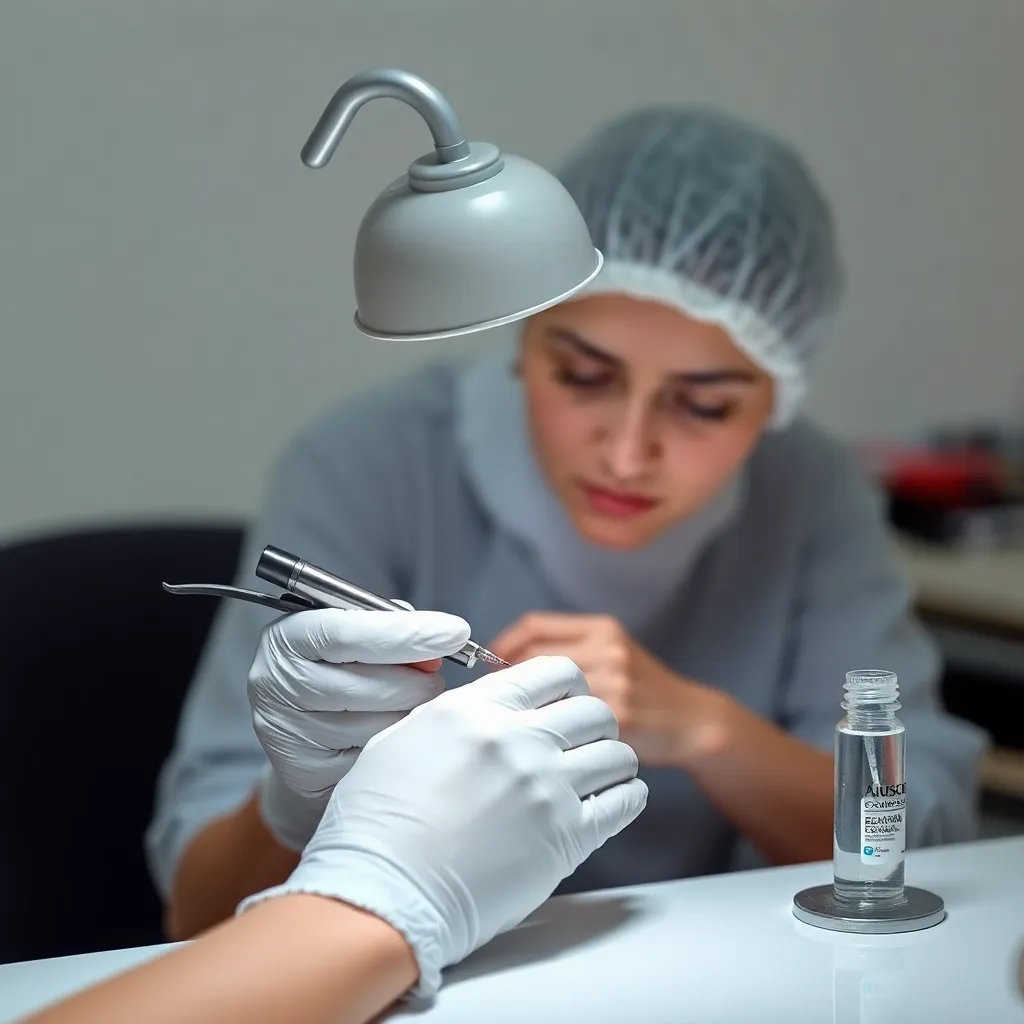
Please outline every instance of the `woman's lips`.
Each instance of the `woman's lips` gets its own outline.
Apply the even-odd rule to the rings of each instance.
[[[581,483],[580,487],[591,510],[601,515],[616,518],[628,518],[642,514],[650,510],[659,502],[655,499],[632,493],[613,490],[588,483]]]

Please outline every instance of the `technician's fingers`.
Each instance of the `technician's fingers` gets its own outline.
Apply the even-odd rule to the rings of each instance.
[[[425,672],[431,673],[440,670],[442,663],[442,659],[436,658],[425,661],[420,661],[409,663],[409,667]],[[399,605],[404,609],[408,611],[415,611],[414,606],[408,602],[397,598],[390,598],[394,603]]]
[[[297,745],[303,757],[312,761],[324,756],[333,756],[335,752],[364,747],[371,737],[407,716],[407,711],[382,712],[308,711],[276,705],[269,716],[258,709],[253,712],[254,728],[263,742],[276,750],[284,750]]]
[[[570,783],[581,798],[586,797],[635,778],[639,768],[637,755],[629,745],[615,740],[604,739],[566,751],[563,757],[563,768]]]
[[[267,754],[272,769],[268,777],[276,778],[286,791],[307,799],[315,799],[328,796],[341,778],[348,773],[361,752],[358,748],[331,751],[319,750],[312,752],[307,748],[303,750],[287,745],[281,748],[267,747]]]
[[[617,740],[619,735],[619,725],[614,713],[607,703],[592,695],[580,695],[567,698],[527,712],[536,726],[555,735],[562,749],[567,750],[600,740]]]
[[[588,856],[634,821],[647,805],[648,788],[644,780],[634,779],[585,798],[582,807],[584,818],[584,834],[593,842],[589,849],[584,848],[584,855]]]
[[[300,711],[375,712],[408,711],[438,696],[445,687],[441,676],[398,665],[380,665],[350,664],[344,667],[314,662],[304,662],[300,670],[271,682],[262,682],[254,686],[260,696],[255,703],[271,703],[275,706],[292,706]]]
[[[567,697],[585,695],[589,692],[584,676],[575,663],[564,657],[541,657],[501,670],[452,691],[454,699],[477,698],[503,705],[509,709],[522,711],[538,708]]]
[[[462,618],[441,612],[429,611],[394,612],[332,609],[296,612],[268,626],[268,642],[276,641],[282,647],[282,655],[323,662],[403,665],[447,656],[460,650],[470,636],[470,627]]]

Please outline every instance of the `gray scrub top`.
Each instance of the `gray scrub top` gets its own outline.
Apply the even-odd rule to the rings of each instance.
[[[795,736],[831,752],[845,672],[853,668],[887,668],[899,674],[908,752],[908,847],[971,839],[975,832],[974,797],[984,734],[941,711],[937,701],[938,656],[930,640],[908,612],[909,588],[892,563],[878,500],[844,448],[804,421],[783,431],[765,435],[745,466],[742,495],[719,531],[711,534],[653,613],[629,627],[638,641],[681,674],[716,686]],[[239,586],[254,586],[253,568],[264,545],[277,545],[383,595],[461,615],[472,624],[474,638],[485,644],[530,609],[604,611],[575,604],[546,577],[542,559],[491,516],[473,480],[459,436],[458,366],[439,363],[346,402],[319,418],[291,444],[272,475],[264,511],[247,536],[237,576]],[[147,836],[148,857],[159,888],[167,893],[179,858],[198,830],[243,803],[257,783],[266,761],[251,725],[245,682],[261,630],[276,614],[245,603],[223,602],[185,703],[174,748],[159,779],[155,816]],[[564,892],[680,878],[758,864],[761,860],[683,770],[641,766],[650,790],[648,807],[635,824],[602,847],[559,888]],[[457,687],[478,674],[445,662],[446,684]]]

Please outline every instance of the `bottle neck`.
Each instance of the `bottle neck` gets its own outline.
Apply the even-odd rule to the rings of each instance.
[[[898,731],[903,727],[896,714],[901,706],[897,700],[882,702],[855,702],[847,700],[841,704],[846,713],[845,727],[851,731],[878,732],[882,733]]]
[[[844,698],[841,706],[847,713],[846,726],[850,731],[893,732],[903,728],[896,717],[896,711],[900,709],[898,681],[897,675],[889,671],[868,669],[848,672],[844,685]]]

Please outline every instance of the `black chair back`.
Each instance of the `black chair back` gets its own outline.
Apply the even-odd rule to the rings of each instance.
[[[20,542],[0,550],[0,963],[163,942],[160,901],[148,874],[142,840],[152,812],[155,780],[173,740],[181,705],[215,610],[215,601],[173,597],[162,591],[161,582],[231,582],[239,555],[243,529],[237,526],[144,526],[71,533]]]

